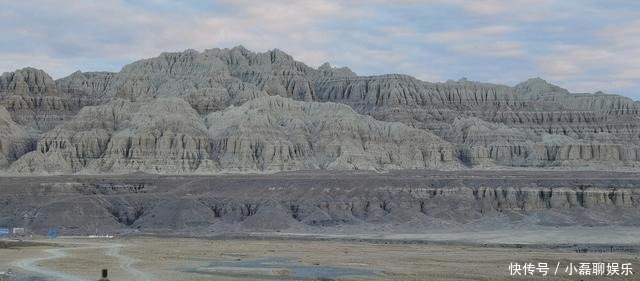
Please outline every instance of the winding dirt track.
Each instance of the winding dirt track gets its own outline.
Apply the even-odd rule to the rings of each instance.
[[[77,276],[62,272],[49,269],[38,265],[38,263],[49,260],[53,260],[66,257],[73,255],[73,251],[77,250],[96,249],[104,249],[106,255],[116,258],[118,260],[120,268],[126,272],[131,276],[130,280],[143,281],[151,281],[152,277],[147,273],[134,268],[135,259],[121,254],[120,249],[127,245],[114,243],[85,243],[63,242],[57,244],[83,245],[84,246],[65,249],[54,248],[50,249],[46,249],[41,251],[47,255],[39,257],[31,257],[13,262],[14,266],[24,270],[36,273],[45,277],[60,281],[93,281],[83,277]]]
[[[132,266],[136,260],[128,256],[120,254],[120,248],[125,245],[118,244],[114,247],[109,247],[106,253],[109,256],[111,256],[119,260],[119,264],[121,269],[128,273],[135,278],[131,280],[142,281],[151,281],[152,279],[149,273],[141,271],[137,269]]]

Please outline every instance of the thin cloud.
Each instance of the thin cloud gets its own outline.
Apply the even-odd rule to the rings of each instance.
[[[551,53],[538,58],[537,64],[540,72],[549,77],[555,79],[580,92],[590,92],[598,90],[613,91],[637,87],[640,80],[640,52],[637,47],[640,46],[640,30],[640,20],[629,23],[624,23],[617,26],[608,26],[595,31],[593,35],[595,42],[589,46],[579,45],[568,45],[562,44],[554,46]]]
[[[507,57],[516,57],[526,55],[525,47],[520,43],[508,40],[507,34],[516,31],[513,27],[501,25],[486,26],[462,30],[429,33],[425,34],[424,38],[427,43],[438,44],[442,44],[453,53],[470,56]]]
[[[469,56],[473,56],[502,57],[519,57],[526,55],[526,51],[523,45],[519,43],[515,42],[503,41],[498,41],[494,42],[487,42],[475,43],[471,42],[466,44],[455,45],[450,48],[453,52],[460,54],[464,54]]]
[[[484,38],[497,36],[505,34],[514,30],[514,28],[508,26],[500,25],[493,25],[461,30],[427,33],[425,39],[431,42],[438,43],[451,43],[469,41],[476,39],[480,39]]]

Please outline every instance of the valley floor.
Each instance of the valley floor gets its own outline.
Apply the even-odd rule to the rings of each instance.
[[[55,240],[39,238],[26,240],[42,244],[0,242],[0,272],[10,268],[22,279],[8,279],[12,281],[40,280],[75,281],[98,280],[101,269],[108,268],[112,281],[309,280],[447,280],[637,280],[640,275],[640,175],[636,173],[533,171],[395,171],[387,173],[305,171],[267,175],[172,176],[143,175],[109,176],[0,177],[0,223],[5,227],[22,226],[35,235],[44,235],[53,224],[62,236]],[[634,274],[610,276],[579,275],[577,268],[594,264],[629,264]],[[549,269],[546,277],[537,269],[534,275],[511,275],[510,266],[530,264],[546,263]],[[116,239],[89,239],[81,237],[94,233],[116,235]]]
[[[288,239],[283,233],[279,239],[271,237],[239,239],[203,239],[156,237],[127,237],[103,240],[72,238],[64,238],[53,240],[36,240],[54,244],[0,250],[0,269],[9,267],[20,276],[41,276],[50,280],[73,281],[98,280],[101,268],[109,268],[110,280],[202,281],[207,280],[637,280],[637,274],[626,276],[581,276],[574,272],[571,276],[565,269],[572,264],[577,267],[582,263],[604,262],[631,263],[633,267],[639,267],[637,244],[629,244],[625,246],[607,247],[603,244],[554,246],[536,241],[534,232],[522,238],[534,242],[528,245],[465,243],[407,243],[401,239],[352,241],[344,238],[364,238],[355,236],[331,240],[324,240],[318,237],[311,239]],[[522,265],[526,263],[547,263],[550,269],[547,276],[541,276],[539,272],[532,276],[511,276],[509,266],[513,262]]]

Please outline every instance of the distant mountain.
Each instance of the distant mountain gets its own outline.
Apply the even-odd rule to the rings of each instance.
[[[43,71],[31,67],[0,75],[0,168],[7,174],[133,173],[138,172],[177,174],[233,172],[266,172],[310,169],[369,170],[408,169],[448,169],[518,167],[561,167],[569,169],[618,168],[636,169],[640,167],[640,103],[621,96],[605,94],[574,94],[538,78],[530,79],[513,87],[462,80],[442,83],[425,82],[406,75],[358,76],[347,68],[334,68],[327,63],[316,69],[299,62],[278,49],[257,54],[240,46],[235,48],[167,53],[127,65],[118,73],[100,72],[76,73],[55,81]]]

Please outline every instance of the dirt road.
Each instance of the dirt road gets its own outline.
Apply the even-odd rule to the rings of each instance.
[[[119,264],[121,269],[128,273],[135,278],[131,280],[144,281],[151,281],[152,279],[151,275],[145,272],[141,271],[137,269],[132,266],[136,261],[136,260],[128,256],[120,254],[120,249],[125,245],[119,244],[114,244],[106,250],[106,254],[115,258],[119,260]]]
[[[79,250],[104,249],[105,255],[110,256],[116,259],[121,269],[132,277],[130,280],[145,281],[151,281],[152,277],[147,273],[132,267],[136,260],[130,257],[121,254],[120,249],[127,245],[114,243],[95,243],[73,242],[56,242],[59,244],[64,244],[76,246],[81,245],[77,247],[63,249],[57,248],[46,249],[42,251],[45,256],[32,257],[15,261],[13,264],[18,268],[60,281],[92,281],[83,277],[49,269],[38,264],[45,261],[58,259],[73,256],[73,252]]]

